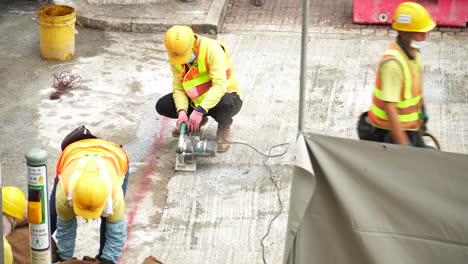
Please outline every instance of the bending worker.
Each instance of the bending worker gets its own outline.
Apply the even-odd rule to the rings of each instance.
[[[89,133],[86,138],[62,144],[63,151],[57,163],[56,172],[56,177],[50,200],[51,216],[51,229],[52,235],[56,228],[57,252],[61,260],[68,260],[73,258],[77,226],[77,215],[87,220],[101,218],[100,247],[98,257],[103,264],[116,263],[122,252],[127,236],[125,213],[125,202],[124,198],[128,181],[128,157],[124,150],[119,146],[111,142],[97,138],[89,138]]]
[[[230,138],[230,128],[233,122],[232,117],[238,113],[242,106],[242,100],[237,81],[232,68],[229,54],[223,43],[195,34],[190,27],[177,25],[170,28],[166,33],[164,39],[173,75],[173,93],[168,94],[159,99],[156,105],[156,110],[159,114],[171,118],[178,118],[177,127],[172,133],[176,138],[179,134],[179,127],[182,122],[186,122],[190,131],[198,131],[207,121],[207,116],[211,116],[218,124],[217,132],[218,152],[228,151]]]
[[[398,31],[398,36],[387,49],[379,64],[371,107],[369,111],[361,115],[358,130],[360,139],[382,142],[410,145],[418,147],[427,147],[423,141],[421,128],[427,122],[428,116],[423,106],[422,89],[423,82],[421,72],[420,53],[421,43],[427,39],[429,33],[436,25],[425,8],[419,4],[412,2],[405,2],[396,7],[392,27]]]
[[[25,211],[26,205],[26,201],[25,194],[19,188],[11,186],[2,187],[2,206],[3,210],[2,225],[3,234],[4,250],[4,264],[13,264],[13,253],[10,245],[5,237],[9,235],[14,229],[16,225],[16,219],[22,219]]]

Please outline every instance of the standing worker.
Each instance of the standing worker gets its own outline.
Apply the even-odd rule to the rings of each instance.
[[[233,122],[232,117],[238,113],[242,106],[242,99],[233,70],[229,54],[223,43],[195,34],[190,27],[177,25],[170,28],[165,34],[164,41],[173,74],[173,93],[168,94],[159,99],[156,105],[156,111],[161,115],[171,118],[177,118],[177,126],[172,133],[174,137],[178,137],[180,124],[186,122],[190,131],[197,131],[208,121],[207,116],[214,118],[218,124],[216,139],[218,144],[216,152],[224,152],[228,150],[230,138],[230,128]]]
[[[97,257],[103,264],[117,263],[127,238],[127,233],[125,215],[125,196],[128,180],[128,157],[124,150],[119,146],[111,142],[94,137],[86,128],[80,127],[68,135],[62,144],[62,152],[57,163],[55,181],[50,200],[51,216],[51,229],[52,235],[56,228],[57,252],[61,260],[68,260],[73,258],[77,226],[77,215],[87,220],[101,217],[100,240],[100,249]]]
[[[3,210],[2,225],[3,234],[4,250],[4,264],[13,264],[13,255],[12,250],[10,245],[5,237],[9,235],[14,229],[16,225],[16,219],[22,219],[25,211],[26,205],[26,201],[25,194],[19,188],[11,186],[2,187],[2,206]]]
[[[392,27],[399,32],[397,38],[385,52],[379,64],[375,87],[373,91],[373,98],[370,110],[361,115],[358,126],[359,139],[381,142],[409,145],[417,147],[429,147],[423,142],[421,129],[429,119],[423,104],[422,91],[423,82],[421,73],[420,54],[421,43],[427,39],[429,31],[433,30],[436,25],[425,8],[419,4],[412,2],[403,2],[396,8],[393,20]]]

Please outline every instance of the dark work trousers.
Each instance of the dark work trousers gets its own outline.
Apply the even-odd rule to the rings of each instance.
[[[210,116],[217,122],[219,126],[224,127],[229,127],[233,121],[232,117],[236,115],[240,110],[242,106],[242,101],[237,93],[233,92],[234,93],[226,93],[221,99],[216,106],[210,109],[206,115],[206,116]],[[155,107],[157,112],[161,115],[171,118],[177,119],[178,115],[173,97],[173,92],[160,98],[157,102]],[[190,116],[194,108],[190,104],[186,115]]]
[[[367,119],[367,111],[361,114],[358,124],[358,134],[360,139],[370,141],[395,144],[390,130],[378,128],[370,124],[370,123]],[[422,130],[414,131],[407,130],[406,133],[411,143],[414,147],[427,148],[433,148],[430,146],[426,145],[422,137]]]
[[[51,236],[56,230],[57,218],[56,205],[55,207],[56,201],[56,190],[58,182],[58,177],[55,177],[54,184],[51,194],[49,203],[50,207],[49,209],[50,211],[50,218]],[[106,217],[101,217],[100,236],[100,241],[99,256],[101,256],[105,243],[106,239],[105,235],[106,231]],[[129,172],[127,171],[125,175],[124,181],[122,187],[123,192],[125,197],[128,183]]]

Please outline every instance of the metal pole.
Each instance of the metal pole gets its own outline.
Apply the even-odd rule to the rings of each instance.
[[[52,263],[51,244],[51,240],[49,214],[48,187],[47,172],[47,161],[48,155],[46,151],[41,149],[33,148],[28,151],[25,156],[27,163],[28,187],[28,216],[30,233],[31,251],[31,264],[48,264]]]
[[[298,136],[303,133],[303,127],[304,105],[304,97],[306,86],[307,57],[308,27],[309,5],[309,0],[303,0],[302,11],[303,11],[302,30],[301,54],[300,82],[299,101],[299,106],[298,129]]]

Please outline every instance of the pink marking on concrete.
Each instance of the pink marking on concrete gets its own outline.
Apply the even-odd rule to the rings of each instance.
[[[148,164],[144,171],[143,178],[139,183],[137,188],[136,197],[133,203],[133,207],[128,214],[127,227],[127,240],[122,253],[126,252],[130,248],[129,243],[131,239],[132,225],[134,221],[140,205],[148,190],[150,178],[150,175],[152,175],[156,169],[157,157],[160,152],[160,147],[162,143],[163,139],[163,135],[169,124],[167,117],[164,117],[162,121],[161,128],[154,140],[152,150]]]

